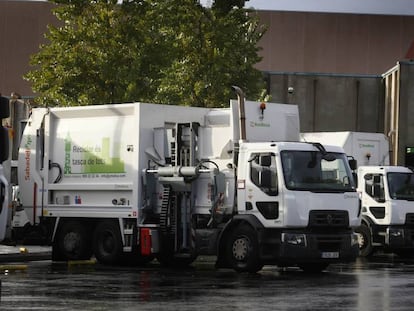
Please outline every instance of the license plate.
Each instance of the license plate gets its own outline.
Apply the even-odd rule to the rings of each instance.
[[[339,252],[322,252],[322,253],[321,257],[324,258],[339,258]]]

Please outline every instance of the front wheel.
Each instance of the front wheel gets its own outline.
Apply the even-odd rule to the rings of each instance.
[[[355,229],[355,233],[357,234],[360,253],[360,256],[365,257],[367,257],[373,254],[372,237],[371,231],[369,227],[365,225],[362,225]]]
[[[260,260],[259,255],[259,245],[256,231],[250,226],[246,224],[240,225],[231,232],[229,238],[227,245],[227,259],[233,269],[239,272],[249,272],[254,273],[262,269],[263,265]]]

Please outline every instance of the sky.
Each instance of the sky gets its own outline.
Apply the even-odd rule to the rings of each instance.
[[[246,7],[253,7],[260,10],[300,11],[309,12],[326,12],[349,13],[372,14],[399,15],[414,15],[414,0],[251,0],[246,2]],[[210,3],[211,5],[212,0],[200,0],[201,3]]]

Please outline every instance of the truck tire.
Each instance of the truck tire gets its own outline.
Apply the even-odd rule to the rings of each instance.
[[[237,227],[230,233],[229,238],[226,242],[226,252],[227,260],[235,271],[242,272],[247,272],[254,273],[260,270],[263,266],[260,260],[259,255],[259,245],[257,235],[253,228],[247,224],[242,224]]]
[[[119,228],[118,223],[111,221],[105,221],[98,224],[95,230],[93,237],[93,248],[94,254],[98,262],[105,264],[110,265],[118,264],[122,258],[123,252],[123,247],[121,235]]]
[[[92,254],[91,239],[90,237],[91,235],[86,225],[76,221],[68,221],[63,223],[59,230],[57,237],[57,243],[55,244],[58,249],[56,250],[62,260],[83,260],[90,259]]]
[[[372,244],[372,236],[371,231],[369,227],[363,224],[362,225],[355,229],[355,233],[358,235],[358,239],[359,249],[360,250],[359,255],[362,257],[368,257],[372,255],[374,250]]]

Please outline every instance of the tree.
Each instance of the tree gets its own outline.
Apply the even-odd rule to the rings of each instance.
[[[243,8],[244,1],[229,1],[233,6],[226,5],[226,0],[216,1],[211,8],[204,8],[195,0],[124,0],[121,4],[116,0],[53,0],[57,5],[54,12],[60,24],[56,26],[49,26],[49,31],[46,36],[48,43],[41,46],[40,51],[32,56],[31,64],[34,68],[24,76],[32,83],[33,90],[39,94],[37,101],[42,105],[54,105],[65,106],[138,101],[210,107],[226,105],[232,96],[230,85],[238,85],[252,98],[257,97],[264,87],[261,74],[254,66],[260,59],[258,55],[258,43],[265,29],[259,23],[257,16]]]

